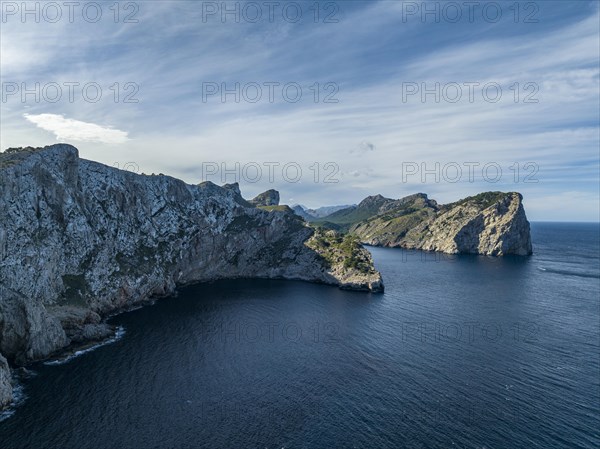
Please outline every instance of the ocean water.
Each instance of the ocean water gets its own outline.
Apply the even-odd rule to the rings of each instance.
[[[384,296],[342,291],[332,287],[291,281],[261,280],[223,281],[182,289],[178,297],[157,301],[154,305],[114,317],[111,321],[121,327],[119,339],[63,362],[31,366],[32,374],[20,380],[24,399],[0,424],[0,448],[320,448],[600,448],[600,289],[599,228],[597,224],[532,223],[535,254],[530,258],[508,257],[446,256],[395,249],[370,248],[387,287]]]

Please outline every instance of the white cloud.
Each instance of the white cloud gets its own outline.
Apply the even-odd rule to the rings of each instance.
[[[113,144],[125,143],[129,140],[127,132],[77,120],[65,118],[64,116],[57,114],[40,114],[36,115],[24,114],[25,118],[39,127],[47,131],[54,133],[57,139],[61,141],[74,141],[95,142]]]

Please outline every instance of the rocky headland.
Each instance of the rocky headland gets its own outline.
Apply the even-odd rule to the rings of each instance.
[[[77,149],[71,145],[60,144],[41,148],[19,148],[0,153],[0,270],[0,409],[12,400],[11,368],[46,358],[74,343],[104,339],[114,331],[102,320],[110,314],[145,302],[150,298],[173,294],[178,286],[226,278],[281,278],[323,283],[350,289],[378,292],[383,290],[382,276],[374,269],[370,253],[359,245],[334,238],[326,252],[314,242],[315,230],[286,206],[279,206],[279,193],[270,190],[248,202],[242,198],[237,183],[221,187],[209,182],[192,186],[169,176],[136,174],[80,158]]]
[[[485,192],[447,205],[440,205],[423,193],[419,193],[395,200],[378,195],[368,197],[359,204],[336,212],[313,222],[325,227],[341,230],[357,237],[362,243],[374,246],[382,246],[433,251],[455,254],[461,253],[493,256],[514,255],[528,255],[532,253],[530,226],[523,207],[521,194],[514,192]]]

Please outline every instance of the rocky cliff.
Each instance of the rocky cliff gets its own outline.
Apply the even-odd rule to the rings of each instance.
[[[358,236],[363,243],[378,246],[399,247],[449,253],[465,253],[498,256],[510,254],[521,255],[528,255],[532,253],[530,226],[523,207],[521,194],[514,192],[487,192],[450,204],[441,206],[423,194],[412,195],[400,200],[378,199],[376,213],[350,227],[350,233]],[[376,197],[370,197],[369,204],[374,202]]]
[[[271,189],[256,196],[256,197],[249,201],[252,204],[256,206],[275,206],[279,205],[280,199],[280,195],[278,191]]]
[[[315,231],[287,208],[261,208],[253,206],[241,198],[238,185],[219,187],[211,183],[191,186],[171,177],[138,175],[79,158],[77,149],[69,145],[54,145],[40,149],[29,148],[0,153],[0,266],[0,407],[9,402],[11,397],[9,362],[18,365],[46,357],[71,343],[106,337],[112,331],[101,319],[107,314],[145,301],[150,297],[172,294],[178,285],[225,278],[252,277],[298,279],[363,290],[381,291],[383,287],[379,273],[374,270],[367,251],[360,247],[335,259],[327,259],[308,244]],[[363,259],[372,265],[358,268],[344,262],[346,256]],[[263,200],[273,202],[276,195],[271,191]]]

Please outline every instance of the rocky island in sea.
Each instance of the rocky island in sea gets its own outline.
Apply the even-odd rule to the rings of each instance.
[[[194,186],[168,176],[136,174],[80,158],[77,149],[71,145],[59,144],[41,148],[10,149],[0,154],[0,282],[0,409],[12,401],[11,368],[44,359],[74,344],[105,339],[115,332],[104,320],[107,316],[153,298],[173,294],[178,286],[226,278],[284,278],[331,284],[348,290],[383,292],[383,282],[364,244],[493,255],[531,254],[529,227],[519,193],[488,192],[442,207],[422,193],[398,200],[376,196],[308,222],[287,206],[279,204],[279,193],[272,189],[248,201],[243,198],[238,183],[220,187],[208,181]]]

